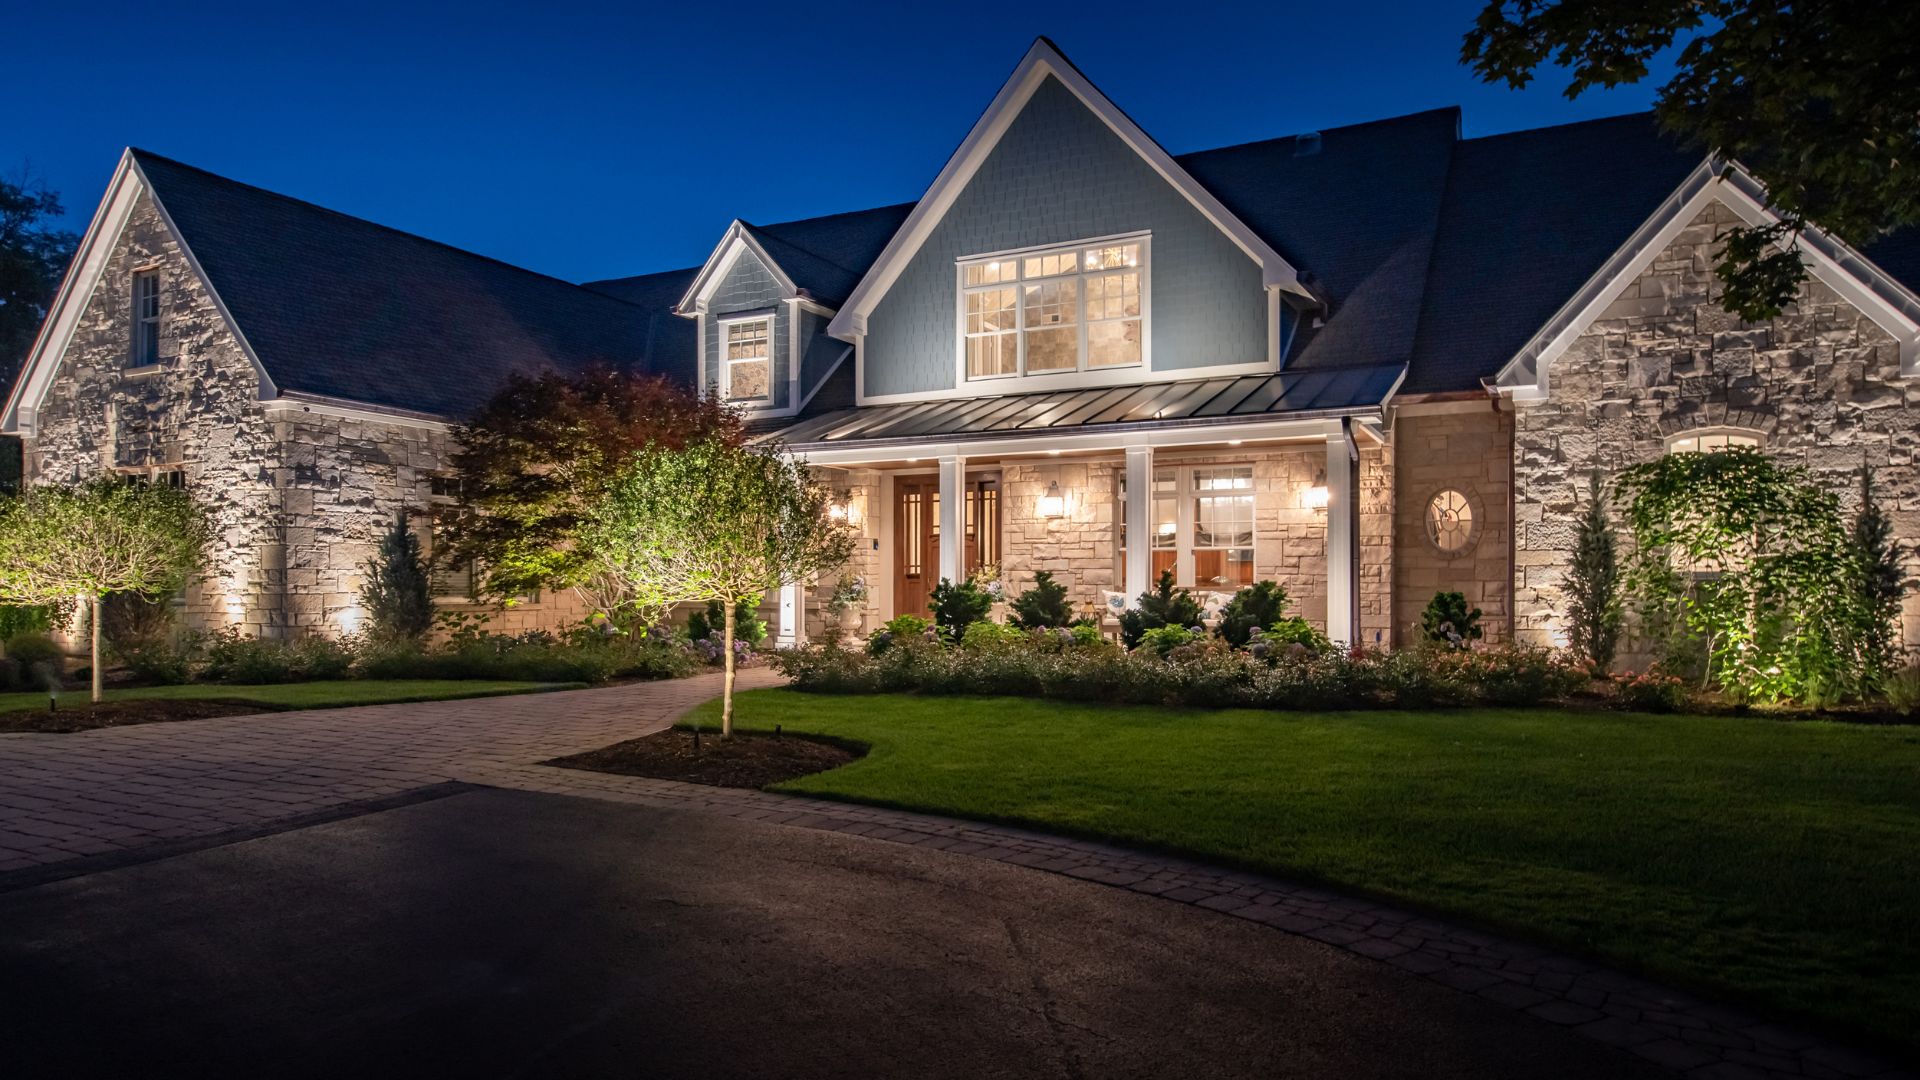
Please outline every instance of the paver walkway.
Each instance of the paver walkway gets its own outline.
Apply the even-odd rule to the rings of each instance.
[[[719,693],[718,675],[693,679],[566,693],[213,719],[64,735],[0,735],[0,889],[86,866],[85,858],[220,835],[406,794],[451,781],[623,801],[848,834],[1020,865],[1212,909],[1377,960],[1622,1048],[1695,1080],[1915,1078],[1885,1060],[1567,956],[1458,927],[1412,912],[1255,875],[1083,841],[930,815],[792,796],[553,768],[536,763],[662,729],[689,708]],[[775,684],[778,676],[758,669],[741,673],[742,690]]]

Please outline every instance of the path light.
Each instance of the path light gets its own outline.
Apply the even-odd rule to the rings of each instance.
[[[1313,485],[1304,490],[1301,497],[1301,504],[1303,508],[1319,511],[1325,510],[1329,503],[1329,493],[1325,469],[1319,469]]]
[[[1065,514],[1065,501],[1057,481],[1049,482],[1049,487],[1045,495],[1041,496],[1036,503],[1036,513],[1040,516],[1050,518],[1059,518]]]

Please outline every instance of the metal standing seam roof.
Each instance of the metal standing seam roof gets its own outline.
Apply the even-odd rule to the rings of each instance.
[[[1277,374],[1185,380],[1065,391],[1042,391],[845,409],[803,421],[779,432],[780,441],[794,449],[840,447],[864,444],[907,443],[990,435],[1016,438],[1122,429],[1142,425],[1200,425],[1260,418],[1288,419],[1355,412],[1380,406],[1399,384],[1406,369],[1402,363],[1283,371]]]

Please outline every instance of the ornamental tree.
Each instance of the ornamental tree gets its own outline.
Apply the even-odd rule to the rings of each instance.
[[[1848,535],[1852,571],[1851,589],[1857,614],[1850,636],[1854,653],[1861,670],[1862,691],[1870,694],[1882,692],[1899,659],[1900,636],[1899,629],[1902,601],[1911,584],[1903,566],[1905,550],[1892,521],[1875,496],[1873,469],[1862,469],[1860,506]]]
[[[87,604],[90,609],[92,674],[91,700],[102,700],[102,643],[103,599],[110,593],[133,592],[151,595],[175,592],[197,576],[212,540],[212,526],[203,509],[182,490],[145,484],[105,474],[75,485],[37,485],[0,505],[0,602],[19,604]]]
[[[1575,554],[1566,578],[1568,600],[1568,644],[1572,651],[1591,666],[1597,675],[1606,673],[1615,658],[1621,621],[1619,569],[1615,537],[1599,472],[1590,473],[1588,504],[1578,519]]]
[[[1855,685],[1858,671],[1844,656],[1839,643],[1852,619],[1850,592],[1835,585],[1847,578],[1851,560],[1837,499],[1814,483],[1801,467],[1782,464],[1751,448],[1733,447],[1711,453],[1673,453],[1626,470],[1617,482],[1635,544],[1626,575],[1644,625],[1669,634],[1676,628],[1705,644],[1703,685],[1714,683],[1737,698],[1821,700]]]
[[[607,573],[579,533],[583,522],[621,466],[636,452],[655,446],[678,448],[708,438],[738,444],[743,429],[739,414],[713,396],[700,397],[662,376],[636,376],[601,367],[574,374],[514,375],[477,414],[454,430],[459,510],[439,522],[437,559],[480,566],[479,591],[484,595],[508,599],[541,589],[575,589],[593,611],[612,613],[630,600],[618,575]]]
[[[1915,183],[1913,163],[1920,160],[1920,80],[1914,74],[1913,43],[1920,34],[1920,7],[1909,0],[1780,3],[1776,0],[1490,0],[1463,41],[1462,58],[1483,80],[1523,88],[1548,63],[1571,72],[1564,95],[1642,81],[1654,60],[1675,47],[1672,75],[1659,91],[1655,111],[1664,129],[1752,170],[1783,217],[1778,224],[1734,228],[1716,271],[1725,287],[1723,306],[1753,322],[1771,318],[1794,299],[1808,271],[1791,244],[1810,223],[1862,246],[1900,226],[1920,224],[1920,184]]]
[[[657,445],[633,454],[609,481],[587,513],[579,535],[610,575],[641,610],[660,610],[677,603],[720,603],[725,613],[722,736],[732,735],[737,603],[844,564],[854,551],[849,526],[828,516],[833,491],[776,446],[744,447],[716,435],[678,449]]]
[[[434,613],[428,568],[422,554],[419,538],[409,526],[406,511],[401,510],[382,537],[375,554],[364,566],[365,577],[360,596],[372,631],[376,636],[397,641],[417,641],[432,628]]]

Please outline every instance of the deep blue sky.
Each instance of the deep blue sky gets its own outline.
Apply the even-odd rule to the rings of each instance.
[[[76,231],[94,210],[123,145],[137,145],[232,177],[575,281],[698,264],[733,217],[770,222],[917,199],[1036,35],[1044,33],[1172,153],[1460,104],[1469,137],[1645,109],[1654,92],[1648,84],[1565,101],[1555,72],[1523,93],[1480,84],[1457,61],[1460,38],[1481,5],[1473,0],[1322,3],[1041,5],[908,2],[882,5],[694,3],[393,5],[147,3],[23,3],[8,16],[7,118],[0,125],[0,174],[28,166],[63,195]]]

